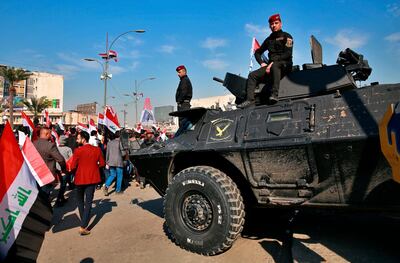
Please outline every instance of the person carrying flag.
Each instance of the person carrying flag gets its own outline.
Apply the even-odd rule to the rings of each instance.
[[[276,103],[278,99],[279,84],[282,76],[291,71],[293,63],[292,60],[293,42],[293,38],[289,33],[282,31],[282,24],[280,14],[275,14],[269,17],[269,26],[272,32],[264,41],[260,47],[255,52],[255,57],[257,61],[261,66],[259,69],[252,72],[248,75],[247,88],[247,100],[237,106],[240,108],[244,108],[255,105],[254,91],[256,87],[260,82],[267,81],[272,82],[272,87],[271,96],[268,98],[271,104]],[[262,54],[268,50],[268,62],[262,60]]]

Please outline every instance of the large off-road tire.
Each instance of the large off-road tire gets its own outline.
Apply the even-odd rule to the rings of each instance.
[[[164,211],[166,223],[174,242],[181,247],[189,251],[205,255],[214,255],[222,252],[230,248],[241,232],[243,228],[245,214],[243,200],[239,190],[234,182],[222,172],[214,168],[206,166],[195,166],[183,170],[174,177],[166,192],[164,203]]]

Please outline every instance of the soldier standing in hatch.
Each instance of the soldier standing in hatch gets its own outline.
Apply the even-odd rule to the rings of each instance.
[[[179,65],[176,69],[178,75],[180,79],[180,80],[176,93],[177,110],[180,111],[190,109],[191,105],[190,106],[190,101],[192,97],[192,86],[185,67],[184,65]],[[179,118],[179,127],[182,127],[184,120],[184,118],[180,117]]]
[[[272,83],[272,92],[269,100],[271,104],[276,103],[278,99],[279,84],[282,76],[291,71],[293,63],[292,61],[293,39],[289,33],[282,31],[282,22],[279,14],[276,14],[269,17],[269,26],[272,32],[264,41],[260,47],[260,48],[255,51],[255,57],[257,61],[261,66],[259,69],[254,71],[249,74],[247,84],[247,100],[239,105],[238,107],[243,108],[251,106],[255,104],[254,92],[257,85],[261,82],[269,79]],[[262,54],[268,50],[268,62],[262,61]]]

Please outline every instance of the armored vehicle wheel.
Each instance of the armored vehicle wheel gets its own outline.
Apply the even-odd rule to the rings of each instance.
[[[183,170],[174,177],[166,192],[164,204],[165,219],[173,240],[179,246],[189,251],[205,255],[214,255],[222,252],[230,248],[241,232],[243,228],[245,214],[243,201],[239,190],[234,182],[222,172],[214,168],[206,166],[195,166]]]

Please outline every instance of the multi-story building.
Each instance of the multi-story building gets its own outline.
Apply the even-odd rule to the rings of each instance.
[[[43,72],[33,72],[30,76],[26,81],[27,84],[25,90],[25,98],[29,99],[33,97],[39,97],[46,96],[49,101],[51,101],[51,105],[49,109],[48,108],[49,113],[61,113],[63,110],[63,98],[64,82],[64,78],[62,75],[54,74]]]
[[[33,97],[39,98],[44,96],[52,103],[48,109],[50,119],[55,122],[63,116],[63,101],[64,79],[62,75],[33,71],[30,75],[28,79],[14,83],[15,87],[14,106],[14,114],[15,118],[14,120],[15,124],[19,124],[21,122],[20,115],[20,111],[24,109],[22,102],[25,99],[30,99]],[[0,103],[2,103],[4,107],[2,108],[7,108],[5,100],[9,97],[9,90],[10,84],[4,77],[0,77]],[[2,114],[8,117],[9,113],[7,109]],[[29,115],[33,115],[29,112],[25,112]],[[0,65],[0,67],[5,67],[4,65]]]
[[[94,102],[92,103],[78,104],[76,110],[84,114],[92,115],[96,115],[97,111],[97,102]]]

